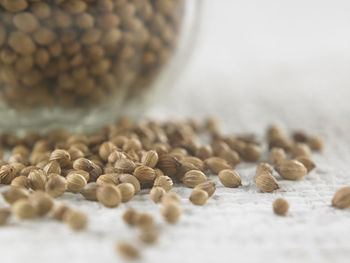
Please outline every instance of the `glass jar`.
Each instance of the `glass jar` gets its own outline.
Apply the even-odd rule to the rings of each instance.
[[[0,127],[2,131],[21,133],[28,131],[44,131],[60,127],[75,132],[91,132],[106,124],[113,122],[121,114],[135,115],[147,106],[158,90],[168,88],[178,73],[183,64],[191,45],[199,11],[199,0],[56,0],[49,1],[39,0],[0,0]]]

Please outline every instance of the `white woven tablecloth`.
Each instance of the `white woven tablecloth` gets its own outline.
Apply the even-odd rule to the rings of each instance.
[[[165,224],[159,214],[159,207],[150,200],[146,192],[137,196],[127,205],[139,210],[154,213],[160,229],[160,240],[156,246],[142,248],[143,262],[185,262],[350,262],[350,210],[338,210],[329,206],[334,193],[338,188],[350,184],[350,78],[350,38],[348,32],[350,25],[349,2],[340,0],[328,1],[312,0],[276,1],[272,0],[230,1],[207,1],[202,30],[195,53],[177,85],[146,115],[162,118],[191,116],[199,119],[208,114],[221,116],[224,131],[230,132],[255,132],[262,137],[266,127],[271,122],[280,121],[289,129],[302,129],[325,136],[326,148],[324,154],[314,154],[317,169],[299,182],[279,181],[281,188],[272,194],[260,193],[253,182],[255,166],[241,166],[238,170],[242,175],[243,186],[237,189],[224,188],[218,183],[217,191],[204,207],[194,207],[188,200],[191,189],[176,188],[181,196],[184,213],[176,227]],[[88,231],[73,233],[64,225],[49,219],[20,222],[12,219],[10,225],[0,229],[0,263],[34,262],[38,263],[123,262],[114,250],[117,240],[136,240],[137,231],[129,228],[120,220],[126,204],[114,209],[103,208],[100,204],[86,201],[80,196],[67,193],[57,201],[71,204],[89,215]],[[277,217],[272,212],[272,201],[278,197],[285,197],[290,203],[290,212],[287,217]]]

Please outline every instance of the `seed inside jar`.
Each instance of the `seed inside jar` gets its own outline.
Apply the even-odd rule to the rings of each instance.
[[[55,104],[64,107],[84,107],[93,106],[114,96],[119,96],[126,85],[129,88],[126,95],[131,98],[135,97],[144,92],[153,81],[158,73],[167,63],[175,49],[182,22],[184,1],[174,1],[166,8],[156,8],[151,0],[131,1],[89,1],[85,0],[73,1],[47,1],[5,0],[0,2],[0,54],[9,50],[14,56],[10,67],[5,61],[0,59],[0,78],[1,98],[8,106],[18,109],[24,109],[40,106],[46,106]]]

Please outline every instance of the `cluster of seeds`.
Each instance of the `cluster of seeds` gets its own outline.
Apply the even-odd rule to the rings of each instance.
[[[321,138],[297,130],[291,137],[279,126],[275,125],[270,126],[267,132],[267,142],[269,150],[268,162],[261,162],[264,144],[260,143],[255,136],[248,134],[235,136],[222,134],[215,118],[208,118],[203,125],[194,120],[172,120],[161,122],[155,120],[134,122],[126,117],[119,119],[116,124],[104,127],[93,135],[71,134],[64,130],[54,130],[44,135],[28,134],[21,139],[11,134],[3,134],[0,138],[1,146],[11,151],[11,155],[6,162],[2,159],[0,171],[0,183],[10,185],[9,189],[2,192],[4,198],[12,209],[0,208],[0,224],[5,224],[12,213],[21,219],[28,219],[49,214],[55,219],[67,223],[72,230],[80,231],[87,226],[87,216],[62,204],[54,204],[53,199],[59,197],[67,191],[84,196],[86,200],[98,202],[108,208],[114,208],[132,200],[135,194],[149,193],[150,199],[159,206],[161,215],[166,223],[173,224],[178,222],[182,214],[181,199],[173,188],[174,183],[179,183],[193,190],[187,199],[193,204],[199,206],[204,205],[216,190],[216,183],[207,176],[215,174],[224,187],[235,188],[242,186],[241,177],[235,169],[241,162],[259,162],[254,180],[258,188],[263,192],[270,193],[279,188],[278,179],[299,180],[316,167],[311,158],[311,151],[323,151],[323,142]],[[138,240],[142,243],[153,244],[157,241],[159,233],[153,215],[129,209],[123,214],[123,219],[128,225],[139,229]],[[334,207],[345,208],[350,206],[350,195],[349,186],[337,191],[332,203]],[[133,244],[120,242],[116,249],[127,258],[136,258],[140,256],[139,248]],[[277,199],[273,204],[274,213],[285,216],[290,206],[285,199]],[[203,135],[209,138],[209,143],[204,144],[200,141]],[[275,170],[281,178],[274,176]]]
[[[128,97],[136,97],[145,90],[168,61],[171,56],[176,45],[182,22],[184,4],[184,0],[55,0],[51,1],[37,0],[0,0],[0,93],[2,101],[11,107],[18,109],[57,105],[67,107],[83,107],[96,105],[96,103],[104,101],[111,96],[120,96],[126,91]]]

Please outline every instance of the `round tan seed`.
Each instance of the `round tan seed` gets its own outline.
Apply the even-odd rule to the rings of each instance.
[[[156,177],[155,171],[151,168],[147,166],[143,165],[136,167],[133,174],[140,182],[141,183],[148,183],[153,182]]]
[[[148,244],[153,244],[157,242],[158,238],[158,234],[156,230],[152,228],[143,228],[140,233],[139,236],[139,238],[143,243]]]
[[[24,220],[25,219],[31,219],[37,216],[37,212],[35,206],[27,199],[21,199],[17,201],[11,206],[12,213],[20,219]]]
[[[164,189],[167,192],[171,190],[173,185],[173,182],[171,178],[167,176],[157,176],[155,180],[153,186],[154,187],[160,187]]]
[[[209,197],[210,197],[214,194],[216,190],[216,186],[214,182],[208,181],[203,183],[202,183],[196,186],[194,189],[197,189],[206,191]]]
[[[207,181],[207,178],[203,172],[195,170],[190,170],[192,171],[188,171],[184,176],[182,180],[185,185],[189,187],[193,188],[198,185]]]
[[[45,187],[47,179],[44,171],[40,170],[33,170],[29,173],[28,177],[30,185],[30,186],[34,191],[41,190],[45,190]]]
[[[109,184],[105,184],[107,185],[102,185],[98,188],[96,193],[97,197],[97,200],[103,205],[110,208],[119,206],[120,202],[121,204],[121,198],[122,200],[121,194],[119,190],[116,186]]]
[[[152,200],[156,203],[162,202],[161,201],[163,197],[166,193],[167,192],[163,189],[165,188],[159,187],[155,187],[155,186],[151,189],[150,194],[150,196]]]
[[[119,184],[117,187],[119,190],[121,194],[121,200],[122,202],[126,202],[130,201],[133,197],[135,193],[135,189],[133,185],[134,184],[126,183],[121,183],[123,184]]]
[[[307,142],[311,149],[315,151],[323,151],[324,147],[324,142],[322,138],[323,137],[317,136],[311,136],[308,140],[308,142]]]
[[[64,217],[64,220],[73,231],[81,231],[85,229],[87,225],[88,221],[88,220],[87,216],[83,213],[78,211],[68,211]]]
[[[139,215],[136,211],[132,209],[129,209],[125,211],[122,218],[125,223],[131,226],[135,226],[137,224]]]
[[[91,182],[93,183],[88,183],[83,189],[80,193],[85,197],[85,199],[89,200],[90,201],[97,201],[97,190],[99,186],[97,183]]]
[[[20,30],[26,33],[30,33],[36,30],[39,26],[39,22],[38,20],[32,13],[28,12],[21,12],[23,13],[16,14],[13,18],[13,22],[16,27]]]
[[[13,50],[22,55],[29,55],[34,53],[36,49],[36,45],[35,44],[30,36],[22,32],[16,31],[18,32],[12,32],[9,37],[8,42],[9,45]]]
[[[11,187],[18,187],[28,189],[30,188],[30,184],[29,180],[26,176],[20,175],[22,176],[19,176],[13,179],[11,183]]]
[[[65,205],[59,205],[54,207],[53,207],[51,216],[55,219],[59,221],[63,221],[65,216],[68,214],[66,213],[72,210],[67,206]]]
[[[342,209],[344,209],[350,207],[350,186],[346,186],[338,190],[335,194],[332,201],[332,206]]]
[[[194,189],[192,192],[190,197],[189,200],[195,205],[201,206],[205,204],[208,199],[208,193],[206,191],[198,189]]]
[[[135,189],[135,194],[140,192],[141,188],[141,187],[140,183],[136,177],[130,174],[119,174],[118,179],[120,184],[121,183],[129,183],[133,184],[133,185]]]
[[[45,188],[46,191],[51,197],[55,198],[60,196],[64,194],[64,193],[67,189],[67,182],[66,178],[63,177],[58,174],[52,173],[48,175],[48,179],[46,183]]]
[[[36,209],[37,213],[39,216],[43,216],[47,214],[52,208],[54,204],[52,199],[49,195],[42,191],[39,191],[32,193],[29,198],[29,199]]]
[[[67,179],[67,188],[71,191],[75,193],[79,193],[87,184],[87,182],[85,178],[80,174],[76,173],[72,173],[68,175],[66,179]]]
[[[238,187],[242,185],[240,176],[239,175],[236,171],[228,169],[227,169],[220,171],[220,173],[218,175],[220,182],[226,187],[234,188]]]
[[[145,165],[152,168],[156,167],[159,158],[157,152],[152,150],[147,152],[142,156],[141,162]]]
[[[140,258],[140,253],[138,249],[132,245],[131,244],[123,243],[118,243],[116,248],[119,253],[125,258],[130,259],[136,259]]]
[[[271,175],[271,173],[264,171],[266,172],[261,173],[258,175],[256,175],[254,179],[257,186],[262,192],[270,193],[280,188],[279,187],[279,186],[276,179]]]
[[[12,204],[21,199],[27,199],[29,195],[29,193],[25,188],[11,187],[10,189],[6,190],[1,193],[5,201],[11,205]]]
[[[292,180],[298,180],[305,176],[307,174],[307,170],[304,165],[300,162],[296,160],[285,160],[283,161],[278,163],[275,167],[276,171],[285,179]]]
[[[217,174],[221,171],[225,169],[232,169],[232,168],[224,159],[216,157],[211,157],[205,160],[206,167],[207,166],[210,170],[212,172],[215,174]]]
[[[182,213],[182,211],[178,204],[174,202],[163,202],[162,208],[161,209],[161,213],[165,221],[169,223],[170,224],[174,224],[178,222]]]
[[[269,162],[274,165],[278,164],[277,163],[286,159],[286,155],[285,151],[281,148],[273,147],[269,152]]]
[[[278,215],[285,216],[287,213],[289,209],[289,204],[286,200],[282,198],[277,198],[273,203],[273,211]]]

